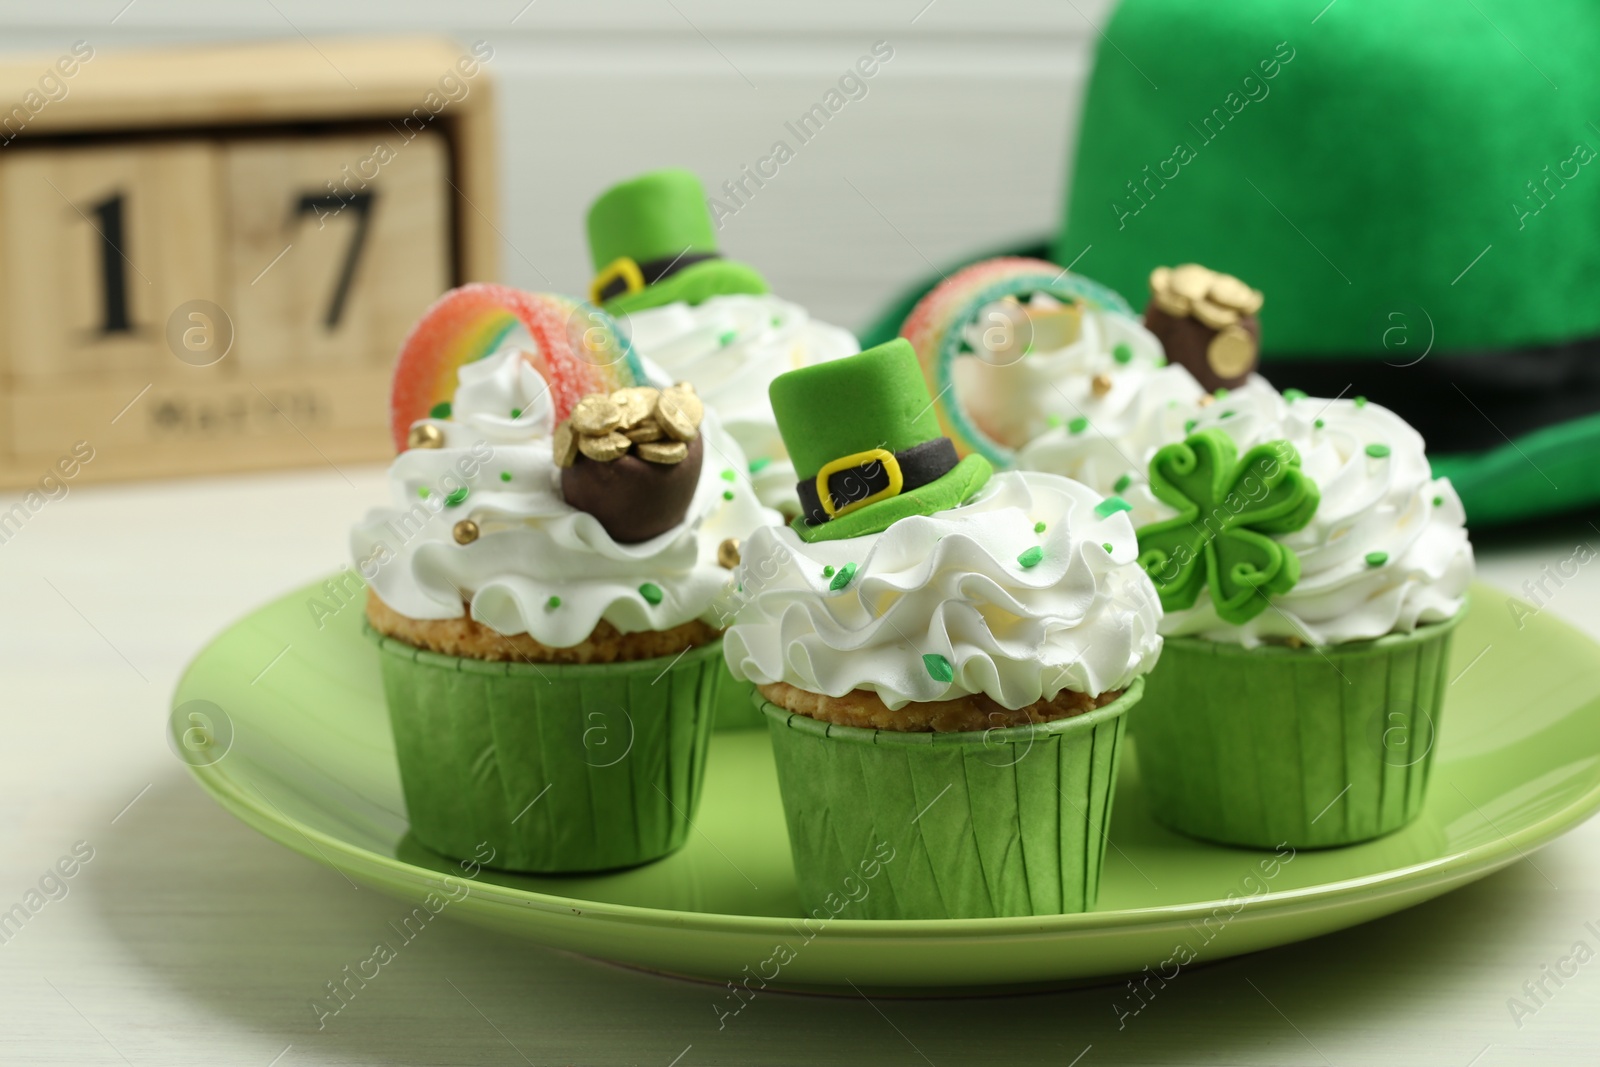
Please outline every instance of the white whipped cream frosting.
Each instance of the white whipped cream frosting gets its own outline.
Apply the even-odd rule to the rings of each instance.
[[[1253,647],[1268,639],[1297,638],[1319,646],[1375,638],[1451,618],[1460,607],[1475,570],[1463,507],[1448,479],[1432,477],[1421,436],[1399,416],[1379,405],[1351,399],[1286,398],[1258,379],[1189,414],[1195,431],[1220,427],[1234,440],[1241,456],[1256,444],[1285,439],[1299,451],[1302,471],[1315,480],[1321,495],[1316,515],[1303,530],[1274,537],[1299,556],[1301,579],[1289,592],[1272,597],[1268,609],[1240,626],[1220,621],[1206,592],[1192,608],[1166,613],[1161,628],[1166,635],[1191,635]],[[1146,472],[1121,494],[1132,506],[1135,526],[1171,517],[1176,511],[1151,494]],[[1368,445],[1388,448],[1387,455],[1370,455]]]
[[[983,692],[1011,710],[1069,689],[1094,695],[1123,688],[1154,666],[1161,647],[1159,600],[1138,564],[1133,528],[1126,513],[1096,516],[1101,495],[1076,482],[1050,475],[1014,472],[996,475],[975,498],[957,509],[900,520],[878,535],[807,543],[786,527],[761,528],[748,540],[737,576],[736,617],[725,638],[725,655],[733,675],[760,684],[782,681],[814,693],[838,697],[858,688],[876,692],[889,708]],[[951,682],[936,681],[922,659],[926,655],[943,656],[954,670]],[[849,583],[836,592],[824,568],[836,575],[850,563],[857,568]],[[1017,558],[1036,546],[1044,552],[1036,566],[1024,567]]]
[[[961,405],[981,430],[1007,447],[1019,451],[1015,464],[1023,469],[1047,470],[1102,489],[1101,482],[1118,478],[1129,466],[1113,444],[1126,439],[1158,439],[1175,416],[1180,428],[1183,416],[1172,414],[1167,402],[1190,406],[1199,400],[1203,388],[1185,369],[1166,362],[1160,342],[1136,320],[1113,310],[1085,309],[1078,338],[1061,349],[1035,349],[1012,362],[996,365],[979,358],[957,360],[953,374]],[[982,330],[1000,311],[999,303],[985,307],[967,328],[966,341],[976,351],[982,351]],[[1062,304],[1042,292],[1029,298],[1028,308],[1050,310]],[[1093,385],[1097,374],[1110,382],[1110,390],[1098,395]]]
[[[682,524],[648,541],[632,545],[614,542],[596,518],[565,503],[551,449],[552,403],[543,378],[513,349],[461,367],[450,419],[420,420],[442,431],[444,447],[410,449],[397,456],[388,472],[393,506],[373,510],[351,531],[351,552],[376,594],[393,609],[416,620],[461,618],[466,600],[474,618],[502,634],[528,633],[543,644],[564,648],[585,640],[602,618],[624,632],[663,630],[699,618],[720,626],[715,609],[731,573],[716,562],[718,544],[726,537],[741,538],[781,517],[759,504],[746,474],[744,454],[708,406],[700,431],[705,444],[702,474],[692,503]],[[472,519],[481,530],[477,541],[456,544],[452,528],[463,519]],[[652,604],[640,591],[646,582],[660,590],[660,603]]]
[[[754,466],[751,476],[763,504],[797,513],[796,477],[769,406],[768,387],[776,376],[794,369],[854,354],[861,348],[851,332],[813,319],[803,307],[770,295],[731,295],[714,297],[694,307],[681,302],[635,312],[619,320],[637,352],[661,365],[676,380],[687,380],[721,416],[725,427]]]

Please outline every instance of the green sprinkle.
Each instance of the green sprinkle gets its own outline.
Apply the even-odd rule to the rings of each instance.
[[[1185,421],[1184,426],[1185,433],[1192,432],[1196,424],[1196,419],[1189,419]]]
[[[1224,398],[1228,395],[1229,391],[1226,387],[1218,387],[1214,393],[1215,398],[1220,399]]]
[[[780,326],[782,321],[779,316],[773,315],[770,320],[770,325],[774,327]]]
[[[451,417],[452,407],[450,401],[445,401],[437,404],[432,407],[429,412],[429,417],[437,419],[447,419]]]
[[[466,500],[470,491],[467,486],[463,486],[447,494],[446,505],[450,507],[454,507],[458,506]]]
[[[737,476],[735,471],[731,469],[724,469],[721,473],[722,479],[731,482],[735,481]]]
[[[921,657],[929,676],[935,680],[944,683],[952,682],[954,675],[953,668],[949,660],[940,654],[926,654]]]
[[[1314,428],[1318,429],[1322,429],[1325,425],[1325,421],[1319,418],[1314,421]]]
[[[1353,398],[1355,406],[1358,408],[1364,408],[1368,402],[1366,396],[1357,396]]]
[[[664,597],[662,591],[657,585],[647,582],[639,586],[639,593],[645,601],[652,605],[659,605]]]
[[[1219,419],[1227,419],[1233,417],[1236,413],[1232,410],[1220,412]]]
[[[1132,510],[1131,505],[1119,496],[1113,495],[1102,500],[1094,509],[1096,516],[1103,519],[1119,512]]]
[[[1444,501],[1442,496],[1435,496],[1432,502],[1434,507],[1439,507],[1443,505]]]
[[[1294,388],[1284,389],[1282,394],[1285,400],[1291,402],[1306,399],[1307,395],[1304,391]]]
[[[1039,546],[1034,546],[1021,553],[1017,558],[1017,562],[1025,569],[1030,569],[1042,561],[1044,554],[1043,549]]]
[[[1113,547],[1111,543],[1103,543],[1102,547],[1108,555],[1113,552]]]
[[[749,470],[752,475],[758,473],[772,462],[769,457],[763,457],[749,461]]]
[[[1057,414],[1051,414],[1047,416],[1046,421],[1047,426],[1051,428],[1055,428],[1062,425],[1062,419]]]
[[[430,496],[430,490],[426,487],[419,487],[417,491],[419,498],[426,499]]]
[[[1385,564],[1389,558],[1387,553],[1379,551],[1366,554],[1365,561],[1369,567],[1379,567]]]
[[[560,596],[552,595],[548,599],[546,605],[547,610],[552,610],[560,608],[562,603]]]
[[[722,494],[724,501],[732,501],[735,495],[732,490],[725,490]]]
[[[844,589],[853,579],[857,570],[857,564],[853,562],[846,562],[837,572],[830,583],[830,590],[837,591]]]
[[[1112,354],[1115,361],[1120,364],[1127,364],[1131,362],[1133,358],[1133,353],[1130,345],[1124,342],[1116,344],[1113,348]]]
[[[831,578],[835,572],[835,568],[830,565],[825,565],[822,572],[824,578]]]
[[[1117,479],[1113,487],[1115,493],[1121,493],[1127,490],[1132,483],[1132,475],[1125,473]]]
[[[508,471],[502,471],[500,474],[500,481],[509,483],[512,479],[512,474]]]
[[[1041,521],[1035,524],[1033,529],[1036,534],[1043,533],[1046,529],[1046,524]]]
[[[1068,424],[1068,429],[1071,434],[1078,434],[1083,432],[1089,426],[1089,420],[1083,416],[1079,416],[1072,419]]]
[[[1023,356],[1027,356],[1033,354],[1034,348],[1031,342],[1028,342],[1023,349]]]
[[[733,330],[728,330],[720,334],[718,338],[719,345],[725,347],[737,339],[737,332]]]
[[[1366,454],[1374,458],[1383,458],[1389,456],[1391,451],[1389,446],[1379,443],[1366,445]]]
[[[511,418],[515,420],[520,418],[522,413],[522,408],[511,408]]]

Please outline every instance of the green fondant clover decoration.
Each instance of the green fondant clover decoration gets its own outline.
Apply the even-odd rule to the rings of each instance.
[[[1253,447],[1240,458],[1232,438],[1219,429],[1206,429],[1158,450],[1149,464],[1150,486],[1156,497],[1179,511],[1175,517],[1143,526],[1137,532],[1140,565],[1155,585],[1164,609],[1170,611],[1193,607],[1203,589],[1208,589],[1219,618],[1234,625],[1245,623],[1266,609],[1269,597],[1290,591],[1301,577],[1298,556],[1273,536],[1294,532],[1308,525],[1321,500],[1316,482],[1300,470],[1300,455],[1288,441],[1271,441]]]

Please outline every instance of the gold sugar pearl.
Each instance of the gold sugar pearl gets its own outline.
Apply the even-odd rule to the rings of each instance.
[[[407,437],[407,449],[414,449],[421,448],[436,449],[444,446],[444,434],[438,426],[430,424],[422,424],[411,427]]]
[[[1098,373],[1093,378],[1091,384],[1093,394],[1097,397],[1102,397],[1108,394],[1113,388],[1113,382],[1110,376],[1104,373]]]
[[[465,545],[472,543],[479,538],[480,532],[478,525],[472,520],[466,518],[456,523],[453,528],[453,538],[458,544]]]
[[[1207,393],[1202,395],[1197,401],[1198,406],[1203,408],[1211,406],[1215,401],[1215,397],[1211,394]]]
[[[740,551],[740,541],[736,538],[727,538],[720,543],[717,550],[717,561],[721,566],[730,570],[738,566],[741,558]]]

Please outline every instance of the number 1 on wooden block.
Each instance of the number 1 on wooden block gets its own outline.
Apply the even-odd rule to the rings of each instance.
[[[101,334],[133,333],[129,310],[126,269],[124,212],[125,194],[120,190],[93,206],[91,211],[97,220],[95,224],[101,239],[100,257],[101,269],[102,323],[100,330]]]

